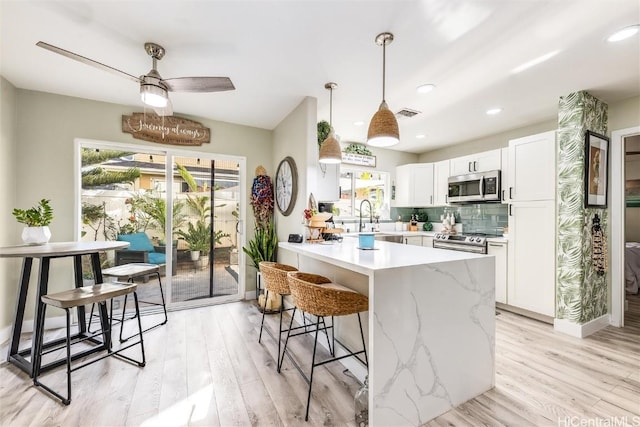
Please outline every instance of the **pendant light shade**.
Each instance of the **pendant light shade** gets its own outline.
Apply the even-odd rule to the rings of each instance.
[[[336,164],[341,163],[342,159],[341,149],[340,145],[335,136],[335,134],[332,124],[332,91],[337,87],[337,83],[330,82],[324,85],[326,89],[330,90],[330,131],[328,136],[321,144],[319,155],[319,161],[322,163],[327,163]]]
[[[377,36],[375,40],[377,44],[383,46],[383,74],[382,101],[378,110],[372,118],[368,130],[367,143],[372,146],[381,147],[387,147],[395,145],[399,143],[399,127],[395,115],[389,109],[385,99],[386,45],[390,44],[393,40],[393,34],[389,33],[382,33]]]

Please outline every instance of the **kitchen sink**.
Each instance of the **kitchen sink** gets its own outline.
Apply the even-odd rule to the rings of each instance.
[[[375,236],[375,240],[391,242],[396,243],[402,243],[403,239],[402,235],[386,234],[377,234],[376,232]]]

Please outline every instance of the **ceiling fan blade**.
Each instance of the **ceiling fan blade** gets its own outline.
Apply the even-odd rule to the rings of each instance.
[[[166,106],[161,108],[159,107],[153,107],[153,109],[158,116],[172,116],[173,112],[172,103],[170,99],[167,99],[167,104]]]
[[[134,81],[140,84],[140,78],[129,74],[109,66],[90,59],[80,55],[63,49],[49,44],[41,41],[35,44],[40,47],[50,51],[75,60],[83,63],[103,70],[109,72],[116,74]]]
[[[166,86],[169,91],[180,92],[217,92],[222,91],[235,90],[235,87],[228,77],[182,77],[162,80],[162,83]]]

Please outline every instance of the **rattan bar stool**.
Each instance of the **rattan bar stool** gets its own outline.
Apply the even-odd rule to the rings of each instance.
[[[297,268],[289,265],[266,261],[259,262],[260,271],[264,279],[265,297],[265,308],[263,309],[261,326],[258,343],[260,343],[263,330],[266,308],[266,304],[270,291],[280,295],[280,318],[278,338],[278,349],[277,358],[278,362],[280,359],[281,341],[282,333],[288,331],[282,329],[283,311],[293,310],[292,308],[284,309],[284,296],[290,295],[289,286],[287,280],[287,273],[293,271],[297,271]],[[280,364],[277,364],[277,371],[280,372]]]
[[[339,284],[331,282],[328,278],[314,274],[298,272],[289,272],[288,277],[288,283],[296,308],[308,314],[316,316],[315,329],[315,335],[310,377],[308,377],[299,369],[304,379],[309,385],[305,421],[308,421],[309,407],[311,395],[314,371],[315,367],[353,356],[359,360],[368,367],[368,360],[360,313],[368,310],[368,297]],[[342,356],[336,357],[316,363],[315,358],[319,331],[324,330],[328,338],[328,329],[332,329],[333,337],[333,321],[330,327],[319,327],[326,316],[345,316],[357,313],[362,341],[363,349],[356,352],[344,348],[350,353]],[[292,316],[283,351],[282,360],[287,352],[287,345],[290,336],[295,336],[300,334],[291,335],[293,316]],[[364,360],[357,356],[364,353]]]
[[[35,386],[41,387],[56,397],[65,405],[69,405],[71,401],[71,372],[110,356],[116,356],[143,367],[146,363],[143,339],[143,333],[139,313],[138,301],[135,283],[106,283],[87,286],[52,294],[48,294],[41,297],[43,304],[43,311],[37,326],[40,338],[36,346],[37,360],[41,361],[44,354],[59,350],[62,346],[43,352],[44,323],[47,305],[65,310],[66,316],[66,356],[67,396],[63,396],[39,380],[40,370],[39,364],[34,367],[34,374],[33,381]],[[111,339],[112,317],[106,310],[106,302],[114,298],[133,293],[138,321],[139,340],[115,351],[111,350]],[[89,304],[99,304],[100,310],[101,330],[97,333],[82,338],[72,343],[70,334],[71,326],[71,318],[70,309]],[[108,354],[92,359],[72,368],[71,361],[76,358],[71,354],[71,345],[88,340],[91,340],[98,335],[102,335],[104,347]],[[140,345],[142,360],[138,361],[119,353],[136,345]]]

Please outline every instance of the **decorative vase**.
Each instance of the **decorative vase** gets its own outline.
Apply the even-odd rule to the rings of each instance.
[[[192,261],[197,261],[200,257],[200,251],[192,251],[194,250],[190,251],[190,257]]]
[[[26,227],[23,229],[21,237],[23,242],[28,245],[39,245],[46,244],[50,240],[51,236],[50,230],[48,226],[42,226],[38,227]]]

